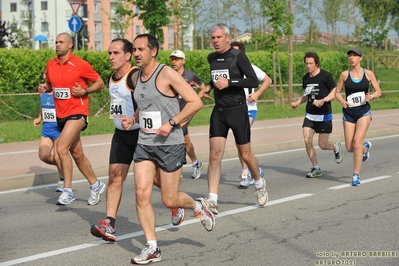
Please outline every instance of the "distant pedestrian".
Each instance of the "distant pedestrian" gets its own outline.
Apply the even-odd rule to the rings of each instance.
[[[307,52],[304,57],[304,62],[306,66],[308,73],[304,75],[302,83],[304,91],[304,94],[296,101],[291,103],[292,108],[295,109],[302,103],[306,102],[306,113],[302,127],[304,140],[307,154],[312,164],[312,168],[306,177],[310,178],[321,177],[322,175],[321,169],[318,163],[315,149],[313,143],[313,138],[315,134],[319,134],[318,143],[319,147],[323,150],[334,150],[335,160],[337,164],[341,163],[343,159],[342,146],[340,142],[333,143],[329,141],[329,136],[332,132],[333,127],[332,122],[333,118],[331,105],[331,101],[335,99],[336,84],[331,74],[328,72],[320,68],[320,59],[316,52]]]
[[[358,48],[352,48],[347,53],[350,66],[349,70],[342,71],[337,84],[336,95],[337,100],[342,104],[343,120],[343,124],[345,139],[345,145],[348,152],[353,152],[353,165],[352,186],[359,186],[361,182],[360,174],[362,163],[368,160],[370,156],[370,149],[372,145],[370,141],[365,141],[366,134],[372,119],[370,102],[374,99],[381,97],[382,93],[378,82],[374,74],[371,70],[365,69],[361,67],[362,53]],[[343,87],[345,87],[345,98],[342,97],[341,92]],[[374,91],[370,93],[370,83]]]

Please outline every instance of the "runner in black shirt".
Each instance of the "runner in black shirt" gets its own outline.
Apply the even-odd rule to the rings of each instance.
[[[218,213],[218,204],[217,206],[219,184],[221,176],[221,162],[229,129],[232,129],[235,139],[237,148],[241,157],[248,166],[254,181],[258,204],[263,206],[267,203],[268,197],[266,189],[266,181],[262,178],[264,174],[263,170],[259,168],[258,162],[251,149],[250,136],[250,128],[244,88],[253,87],[257,87],[259,82],[247,56],[242,52],[231,47],[230,42],[230,32],[228,26],[222,23],[218,23],[211,28],[211,37],[213,46],[216,51],[208,55],[212,79],[204,91],[205,95],[208,95],[211,88],[214,88],[215,102],[215,106],[212,112],[210,120],[210,152],[208,172],[208,181],[209,195],[206,199],[209,209],[216,214]]]

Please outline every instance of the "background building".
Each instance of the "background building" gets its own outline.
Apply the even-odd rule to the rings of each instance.
[[[3,21],[8,21],[16,28],[20,28],[26,37],[33,40],[32,49],[54,48],[56,35],[63,32],[71,33],[75,38],[79,48],[83,46],[87,49],[100,51],[107,50],[111,40],[118,37],[122,37],[132,40],[136,35],[146,32],[141,21],[137,17],[131,18],[127,18],[119,17],[115,15],[116,6],[122,2],[119,0],[84,0],[80,1],[62,0],[0,0]],[[68,24],[73,14],[71,3],[80,3],[77,15],[81,18],[82,24],[82,30],[78,33],[73,33]],[[161,48],[165,50],[174,49],[174,41],[168,36],[173,36],[173,27],[164,27],[164,42]],[[192,49],[192,37],[187,37],[184,41],[185,48]],[[141,11],[136,7],[130,4],[129,8],[137,13]]]

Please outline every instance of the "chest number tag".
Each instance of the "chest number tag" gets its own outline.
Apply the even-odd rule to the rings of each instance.
[[[220,78],[218,77],[224,77],[222,78],[230,79],[229,72],[229,70],[227,69],[223,69],[219,70],[212,70],[211,73],[212,77],[212,81],[215,82]]]
[[[140,124],[140,128],[143,132],[150,133],[156,133],[157,130],[162,126],[161,117],[161,112],[159,111],[141,111],[139,115]]]
[[[68,99],[72,98],[71,97],[70,90],[69,88],[54,88],[54,97],[61,100]]]
[[[126,100],[124,99],[113,99],[111,100],[110,111],[110,119],[121,118],[125,118],[126,116]]]
[[[42,117],[44,122],[56,122],[56,113],[55,109],[42,108]]]
[[[349,107],[353,107],[360,106],[366,104],[366,101],[365,94],[362,90],[362,92],[353,93],[347,97],[347,101],[351,104],[350,105]]]

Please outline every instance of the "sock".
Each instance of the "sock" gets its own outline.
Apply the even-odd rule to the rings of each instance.
[[[317,165],[316,165],[314,166],[313,167],[313,168],[318,169],[319,169],[321,168]]]
[[[202,205],[197,201],[196,202],[196,206],[194,210],[194,215],[197,215],[200,211],[202,209]]]
[[[64,177],[63,179],[60,175],[59,177],[59,182],[64,182]]]
[[[249,174],[249,170],[247,167],[246,169],[242,169],[242,173],[248,175]]]
[[[151,240],[147,241],[147,243],[148,244],[155,250],[157,249],[157,241],[155,240]]]
[[[63,191],[66,192],[73,194],[72,188],[66,188],[64,187]]]
[[[218,195],[214,193],[209,193],[209,198],[212,199],[216,204],[218,200]]]
[[[115,218],[108,216],[105,218],[108,219],[110,221],[110,225],[114,228],[115,228]]]
[[[97,180],[94,184],[90,185],[90,189],[93,190],[99,187],[100,185],[100,183],[98,179]]]
[[[194,166],[198,165],[199,161],[198,163],[198,158],[197,160],[193,162],[193,166]]]
[[[262,188],[263,184],[263,181],[261,177],[259,180],[254,180],[254,185],[256,189]]]

